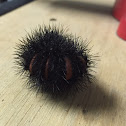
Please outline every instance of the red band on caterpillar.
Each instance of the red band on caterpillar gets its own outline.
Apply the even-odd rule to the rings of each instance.
[[[65,57],[64,60],[65,60],[66,68],[66,80],[68,80],[72,78],[72,67],[71,62],[69,58]]]
[[[32,70],[33,65],[34,61],[37,56],[37,53],[32,59],[30,63],[29,68],[30,73],[31,75],[33,71]]]

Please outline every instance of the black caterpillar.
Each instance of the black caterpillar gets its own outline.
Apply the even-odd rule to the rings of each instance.
[[[18,44],[16,48],[16,62],[21,70],[22,73],[26,76],[28,76],[28,84],[29,84],[33,87],[37,88],[38,90],[43,92],[47,92],[53,95],[57,95],[67,93],[72,91],[70,90],[81,90],[86,87],[87,87],[87,83],[91,81],[93,77],[90,73],[91,70],[94,65],[94,61],[92,57],[93,56],[89,54],[90,50],[86,48],[89,45],[85,43],[85,44],[84,48],[83,46],[79,44],[80,40],[80,38],[73,37],[71,34],[65,34],[65,31],[62,27],[61,30],[55,26],[45,26],[41,27],[41,26],[35,30],[31,34],[28,34],[25,38],[20,41],[22,42]],[[83,78],[84,81],[80,83],[80,82]]]

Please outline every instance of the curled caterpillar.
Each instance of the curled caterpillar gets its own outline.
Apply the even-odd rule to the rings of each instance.
[[[90,73],[91,68],[94,66],[94,62],[92,58],[92,55],[89,54],[90,50],[86,48],[88,44],[85,43],[85,46],[80,45],[79,40],[81,39],[72,36],[71,34],[65,34],[65,31],[62,27],[61,30],[55,26],[45,26],[41,27],[41,25],[39,28],[35,30],[30,34],[29,34],[24,38],[21,41],[17,46],[16,51],[16,62],[19,67],[24,75],[28,77],[28,82],[31,86],[36,88],[40,91],[44,92],[48,92],[53,95],[67,93],[74,89],[75,90],[81,90],[85,87],[86,87],[88,82],[90,82],[93,76]],[[84,80],[82,83],[78,83],[83,79]]]

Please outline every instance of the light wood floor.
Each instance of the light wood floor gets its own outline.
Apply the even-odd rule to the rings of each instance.
[[[38,0],[30,3],[7,14],[0,17],[0,126],[126,126],[126,41],[122,40],[116,35],[116,31],[118,27],[119,22],[113,18],[110,12],[114,4],[115,0],[78,0],[74,1],[64,0],[55,1],[47,0]],[[99,53],[100,59],[97,66],[95,75],[97,80],[97,83],[91,85],[90,89],[86,90],[82,93],[77,94],[75,97],[69,98],[65,100],[64,99],[56,100],[51,99],[48,94],[38,94],[36,97],[36,92],[27,88],[25,81],[15,74],[14,61],[14,48],[21,38],[25,36],[27,32],[28,32],[35,28],[39,24],[54,24],[58,25],[61,24],[69,28],[69,33],[77,34],[75,36],[80,36],[84,39],[91,41],[89,46],[93,46],[92,53]],[[57,21],[50,21],[51,18],[55,18]]]

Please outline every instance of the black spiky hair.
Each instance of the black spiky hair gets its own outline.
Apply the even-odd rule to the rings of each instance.
[[[65,34],[66,30],[64,30],[62,26],[62,28],[58,28],[55,26],[44,26],[42,27],[40,26],[30,34],[26,34],[28,35],[20,41],[16,48],[16,62],[19,68],[24,75],[28,77],[28,84],[43,92],[47,92],[53,95],[57,95],[71,92],[71,90],[81,90],[86,87],[87,87],[87,83],[91,81],[93,77],[90,73],[90,72],[94,66],[94,61],[92,57],[93,56],[89,54],[90,50],[88,48],[88,44],[81,40],[80,37],[74,37],[70,34]],[[84,46],[81,45],[80,42],[83,43]],[[83,83],[79,81],[84,80]]]

